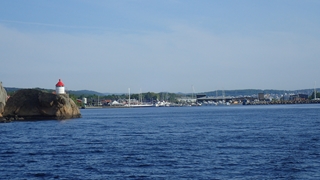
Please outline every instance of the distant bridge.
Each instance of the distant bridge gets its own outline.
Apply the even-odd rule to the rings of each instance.
[[[252,101],[258,98],[248,97],[240,97],[224,96],[207,96],[203,94],[198,94],[197,97],[197,102],[201,103],[205,101],[212,101],[216,102],[223,101],[223,100],[227,102],[232,101],[240,101],[242,102],[246,100]]]

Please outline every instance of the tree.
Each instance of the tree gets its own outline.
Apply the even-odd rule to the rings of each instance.
[[[141,94],[143,95],[143,99],[148,102],[153,102],[151,101],[158,100],[159,99],[159,95],[153,92],[149,92]]]
[[[313,90],[312,94],[307,98],[311,100],[312,99],[314,99],[314,92]],[[317,92],[316,94],[316,98],[320,98],[320,92]]]
[[[69,98],[71,98],[77,106],[81,106],[81,103],[77,101],[77,97],[75,95],[71,94],[69,94]]]

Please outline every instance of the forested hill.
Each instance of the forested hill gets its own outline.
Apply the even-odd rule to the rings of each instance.
[[[96,91],[88,90],[67,90],[67,93],[77,95],[95,95],[102,96],[106,94],[104,94]],[[25,89],[23,88],[8,87],[4,87],[9,95],[12,94],[21,89]],[[37,89],[48,92],[53,92],[56,90],[50,89],[35,88],[33,89]]]
[[[76,90],[72,90],[68,91],[69,94],[80,95],[93,95],[102,96],[106,95],[106,94],[95,91],[89,90],[80,90],[74,91]]]
[[[225,97],[226,96],[240,96],[240,95],[244,96],[248,96],[257,95],[258,93],[271,94],[286,94],[284,93],[291,94],[289,93],[298,94],[305,94],[310,95],[315,90],[313,89],[292,90],[277,90],[269,89],[265,90],[259,89],[244,89],[242,90],[221,90],[206,92],[201,93],[201,94],[205,94],[208,96],[222,96],[224,92]]]
[[[200,92],[196,94],[205,94],[208,96],[222,96],[224,92],[225,97],[226,96],[248,96],[257,95],[258,93],[271,94],[277,94],[279,95],[287,93],[288,94],[292,93],[295,94],[304,94],[311,95],[315,89],[290,90],[275,90],[269,89],[265,90],[259,89],[244,89],[242,90],[221,90],[205,92]],[[109,93],[101,93],[96,91],[88,90],[70,90],[66,92],[70,93],[68,94],[73,94],[77,96],[83,95],[87,96],[88,95],[93,95],[102,96],[111,94]],[[4,87],[6,90],[8,94],[12,94],[18,90],[23,88],[8,87]],[[46,89],[36,88],[34,89],[39,89],[44,91],[51,92],[56,91],[52,89]],[[187,94],[185,95],[190,95],[193,93],[175,93],[180,95]],[[319,91],[320,91],[320,90],[316,90]],[[116,94],[118,93],[113,93]]]

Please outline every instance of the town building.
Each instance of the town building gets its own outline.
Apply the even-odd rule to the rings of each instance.
[[[297,94],[295,95],[290,95],[289,100],[299,101],[303,100],[307,100],[308,99],[308,95],[304,94]]]
[[[258,93],[258,100],[260,101],[264,101],[265,100],[264,95],[264,93]]]

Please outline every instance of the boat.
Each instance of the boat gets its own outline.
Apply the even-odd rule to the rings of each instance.
[[[135,105],[131,105],[129,106],[135,108],[142,107],[155,107],[151,104],[133,104]]]

